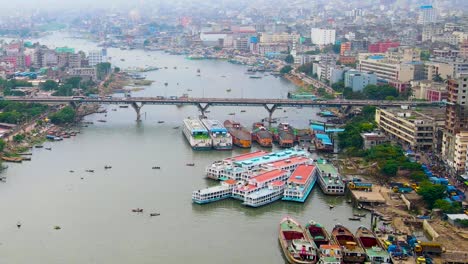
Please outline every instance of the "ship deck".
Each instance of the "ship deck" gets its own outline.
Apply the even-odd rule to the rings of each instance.
[[[311,165],[299,165],[294,171],[291,175],[287,181],[289,183],[294,183],[300,185],[305,185],[309,178],[312,177],[315,170],[315,166]]]

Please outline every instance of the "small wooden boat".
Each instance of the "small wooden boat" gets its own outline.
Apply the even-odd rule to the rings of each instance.
[[[94,170],[92,170],[88,169],[88,170],[85,171],[87,172],[94,173]]]
[[[104,122],[103,123],[108,121],[104,120],[101,119],[96,121],[100,122]]]
[[[161,121],[161,120],[156,123],[161,124],[165,122],[166,121]]]
[[[333,209],[335,206],[331,204],[329,204],[329,209]]]
[[[362,219],[359,217],[349,217],[348,220],[353,221],[359,221]]]
[[[226,92],[231,92],[233,90],[229,88],[230,89],[226,89]]]
[[[359,245],[357,240],[353,234],[345,227],[341,225],[335,225],[332,231],[332,238],[336,244],[340,245],[343,249],[343,258],[344,262],[353,263],[362,263],[366,260],[366,255],[364,249]]]
[[[150,213],[151,218],[152,217],[154,216],[158,216],[161,214],[159,213]]]
[[[357,229],[356,233],[356,237],[360,245],[366,252],[368,259],[371,263],[391,263],[390,256],[387,252],[379,239],[377,239],[376,235],[367,228],[362,226]]]
[[[141,213],[143,212],[143,209],[141,208],[135,208],[137,209],[132,209],[132,212]]]
[[[51,148],[49,147],[44,148],[47,150],[51,150]]]
[[[3,155],[2,160],[9,162],[14,162],[18,163],[22,162],[23,158],[21,157],[8,157],[4,156]]]
[[[25,161],[31,161],[31,157],[22,157],[22,160]]]
[[[286,258],[289,263],[306,264],[310,263],[312,264],[317,262],[317,255],[315,246],[306,236],[300,224],[295,220],[289,217],[284,217],[280,223],[279,228],[279,241],[284,254]]]
[[[160,167],[158,166],[153,166],[152,169],[160,169]]]
[[[163,84],[166,86],[168,86],[168,83],[166,82]]]
[[[246,110],[242,110],[239,112],[243,113],[247,111]]]
[[[119,108],[128,108],[130,106],[126,105],[120,105]]]
[[[174,129],[179,129],[181,127],[177,126],[175,127],[172,128]]]
[[[106,169],[111,169],[113,167],[111,166],[107,165],[103,167]]]
[[[195,166],[195,164],[193,163],[187,163],[186,166]]]
[[[356,217],[366,217],[366,214],[353,213],[355,214],[352,214]]]
[[[229,113],[229,115],[235,115],[235,113]]]
[[[60,230],[62,228],[59,226],[54,226],[55,231],[56,230]]]
[[[43,148],[43,145],[36,145],[35,148]]]
[[[68,172],[73,173],[74,173],[74,170],[71,170]]]

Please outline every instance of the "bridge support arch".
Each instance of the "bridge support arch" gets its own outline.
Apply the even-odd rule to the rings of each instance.
[[[144,104],[142,101],[139,106],[137,102],[132,102],[131,104],[132,108],[136,111],[137,117],[136,121],[139,122],[141,121],[141,108],[142,108]]]
[[[205,112],[208,108],[211,105],[208,103],[204,103],[206,104],[200,103],[199,104],[198,102],[197,107],[201,113],[202,116],[205,116]]]
[[[264,104],[264,108],[268,111],[269,115],[268,120],[268,124],[269,128],[271,128],[272,120],[272,116],[275,110],[277,109],[278,105],[276,104]]]

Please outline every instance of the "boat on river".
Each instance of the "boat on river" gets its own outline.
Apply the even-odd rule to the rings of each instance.
[[[356,237],[361,247],[365,250],[368,260],[372,263],[391,263],[390,256],[374,233],[367,228],[362,226],[357,229],[356,233]]]
[[[251,133],[243,126],[238,122],[237,122],[230,120],[226,120],[224,123],[224,127],[228,130],[232,137],[233,143],[235,145],[242,148],[250,148],[251,146]]]
[[[229,179],[229,180],[222,181],[220,185],[194,191],[192,194],[192,202],[199,204],[205,204],[225,199],[231,197],[233,189],[238,185],[236,180]]]
[[[305,202],[305,201],[312,190],[315,184],[316,180],[316,167],[313,165],[299,165],[294,171],[286,182],[286,186],[282,200],[288,201]]]
[[[252,137],[253,140],[263,147],[272,147],[273,135],[264,125],[264,124],[260,122],[257,122],[253,124]]]
[[[184,126],[183,127],[183,133],[191,147],[195,150],[209,150],[212,146],[212,142],[207,129],[203,126],[202,122],[198,119],[184,119],[183,122]]]
[[[344,195],[345,191],[345,185],[343,181],[341,176],[336,168],[333,164],[329,163],[326,160],[320,159],[314,164],[317,166],[317,174],[319,185],[324,193],[330,195]]]
[[[314,245],[306,236],[300,224],[295,220],[289,217],[286,217],[281,220],[279,227],[279,241],[284,255],[289,263],[306,264],[312,264],[317,262],[317,253]]]
[[[204,126],[208,131],[212,141],[212,147],[216,150],[231,150],[232,148],[233,140],[231,135],[227,129],[217,120],[207,119],[201,119],[202,122]]]
[[[343,226],[338,224],[333,228],[332,233],[332,238],[334,242],[342,247],[343,251],[343,261],[350,263],[364,263],[366,259],[366,254],[363,248],[359,245],[358,241],[354,235],[347,228]]]
[[[3,161],[10,162],[20,163],[22,162],[24,158],[20,157],[8,157],[4,156],[1,158]]]
[[[278,126],[278,138],[279,146],[285,148],[289,148],[293,146],[294,144],[295,135],[294,130],[288,123],[280,123]]]

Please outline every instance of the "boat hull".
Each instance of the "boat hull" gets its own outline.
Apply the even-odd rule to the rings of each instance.
[[[356,238],[346,227],[340,225],[336,225],[332,232],[332,238],[336,244],[340,245],[343,249],[343,261],[346,263],[364,263],[367,257],[365,251],[360,244]],[[354,245],[348,248],[348,243],[352,243]]]
[[[251,148],[251,140],[245,140],[237,138],[233,135],[233,144],[237,146],[237,147],[244,148]]]
[[[278,194],[278,195],[272,198],[270,198],[272,199],[258,204],[251,204],[243,203],[243,205],[245,205],[249,207],[257,208],[274,202],[280,199],[281,199],[282,195],[283,194]]]
[[[201,205],[210,203],[226,199],[231,197],[231,195],[225,195],[227,196],[223,196],[219,198],[216,198],[204,200],[192,199],[193,203],[199,204]]]
[[[284,256],[288,262],[288,263],[295,264],[315,264],[317,261],[317,257],[313,260],[306,261],[295,259],[291,254],[288,249],[288,246],[287,241],[283,235],[282,236],[283,233],[281,228],[281,224],[280,225],[278,239],[283,252]],[[289,218],[285,218],[281,221],[281,223],[287,220],[288,219],[294,224],[297,225],[302,231],[302,227],[293,219]],[[303,231],[304,237],[304,238],[310,241],[307,237],[305,233]]]

